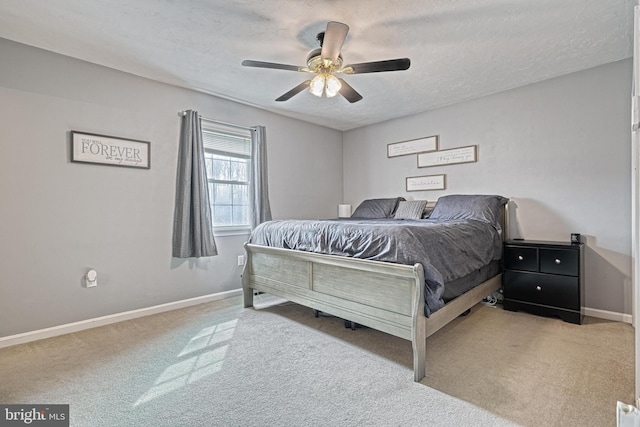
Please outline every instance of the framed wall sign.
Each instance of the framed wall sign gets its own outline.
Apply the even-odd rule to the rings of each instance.
[[[422,152],[434,151],[438,149],[438,135],[411,140],[387,144],[387,157],[393,157],[414,154]]]
[[[463,147],[418,154],[418,168],[444,165],[455,164],[473,162],[477,162],[477,145],[474,145]]]
[[[413,191],[438,190],[445,190],[445,177],[444,173],[439,175],[434,175],[411,177],[406,177],[406,192]]]
[[[150,169],[150,143],[146,141],[135,140],[109,136],[71,131],[71,162],[90,163],[146,169]]]

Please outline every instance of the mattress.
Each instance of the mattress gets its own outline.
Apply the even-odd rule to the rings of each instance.
[[[445,304],[495,276],[502,272],[502,262],[499,260],[495,260],[475,271],[472,272],[465,276],[446,283],[442,297]]]

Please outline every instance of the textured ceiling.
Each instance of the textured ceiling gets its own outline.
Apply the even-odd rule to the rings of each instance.
[[[152,79],[197,90],[340,130],[346,130],[427,110],[630,57],[632,53],[633,0],[386,0],[382,1],[362,0],[238,0],[1,0],[0,5],[0,37],[30,45]],[[245,59],[303,65],[309,51],[318,47],[316,36],[332,20],[347,23],[351,28],[341,52],[347,64],[405,57],[411,58],[411,68],[406,71],[352,75],[344,77],[365,99],[351,105],[342,97],[318,98],[305,91],[283,103],[274,102],[276,98],[308,78],[306,73],[242,67],[241,62]]]

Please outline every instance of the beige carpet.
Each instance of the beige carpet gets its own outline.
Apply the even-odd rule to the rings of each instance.
[[[633,404],[634,388],[634,331],[631,325],[587,317],[583,325],[573,325],[559,320],[539,317],[520,312],[516,313],[481,306],[471,317],[461,320],[433,338],[426,358],[433,368],[425,384],[474,404],[519,423],[531,426],[540,425],[563,426],[615,426],[615,409],[617,400]],[[445,359],[458,368],[448,369]]]
[[[0,403],[70,403],[73,426],[341,425],[446,425],[615,426],[615,401],[633,402],[633,330],[630,325],[589,319],[581,326],[485,306],[476,306],[469,316],[461,317],[427,340],[427,376],[420,384],[413,383],[411,343],[370,329],[345,330],[342,320],[330,317],[314,318],[311,310],[294,304],[271,305],[274,300],[264,299],[262,309],[241,309],[239,298],[170,312],[0,350]]]
[[[422,384],[473,404],[518,424],[529,426],[614,426],[616,421],[615,410],[617,401],[634,403],[634,328],[628,324],[587,317],[582,325],[569,324],[558,319],[536,316],[523,312],[511,312],[479,304],[473,308],[470,315],[458,318],[427,340],[427,375]],[[308,309],[301,309],[295,305],[284,305],[269,309],[304,323],[394,361],[410,369],[413,363],[410,342],[369,329],[352,330],[341,327],[342,320],[331,318],[315,319]]]

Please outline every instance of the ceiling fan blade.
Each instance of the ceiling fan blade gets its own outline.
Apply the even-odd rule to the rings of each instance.
[[[335,61],[340,54],[344,42],[350,28],[345,24],[333,21],[327,23],[327,25],[322,44],[321,55],[322,59]]]
[[[249,60],[244,60],[242,63],[243,66],[274,69],[293,71],[306,71],[305,68],[307,67],[302,67],[291,65],[275,63],[259,61]]]
[[[278,98],[275,101],[280,102],[288,100],[302,91],[308,87],[311,81],[312,80],[308,80],[295,87]]]
[[[339,78],[338,80],[341,82],[341,88],[338,92],[344,97],[351,103],[354,103],[364,98],[343,79]]]
[[[410,58],[401,58],[397,59],[378,61],[346,65],[340,72],[347,74],[357,74],[379,72],[396,71],[407,70],[410,66]]]

